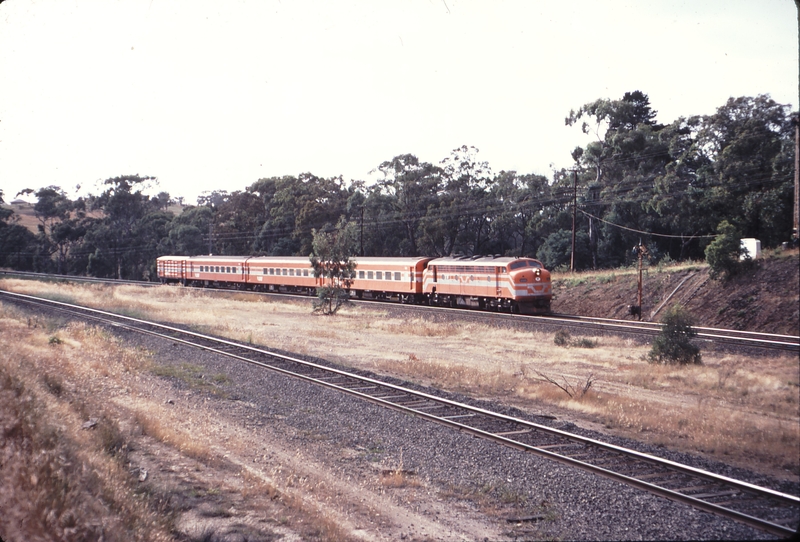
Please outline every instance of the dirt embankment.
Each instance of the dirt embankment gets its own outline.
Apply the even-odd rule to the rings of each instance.
[[[709,267],[701,265],[659,269],[653,266],[643,272],[643,285],[642,320],[659,321],[666,308],[676,303],[683,305],[695,319],[697,325],[743,330],[796,335],[800,334],[800,267],[797,251],[759,260],[755,269],[725,282],[709,279]],[[627,306],[636,304],[638,276],[635,270],[555,276],[553,311],[558,313],[610,318],[631,319]]]

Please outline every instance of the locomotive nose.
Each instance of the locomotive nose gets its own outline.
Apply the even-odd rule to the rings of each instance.
[[[511,273],[512,274],[514,281],[519,284],[534,284],[549,281],[549,272],[539,268],[526,268]]]

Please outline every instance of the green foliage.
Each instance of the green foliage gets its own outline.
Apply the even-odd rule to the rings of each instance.
[[[439,162],[427,163],[408,153],[380,163],[375,170],[384,177],[376,183],[319,177],[310,173],[260,179],[242,191],[215,190],[200,197],[196,207],[187,207],[176,217],[164,211],[171,200],[166,192],[150,197],[156,178],[130,175],[106,179],[102,194],[72,202],[57,185],[21,193],[38,197],[35,209],[41,228],[32,233],[19,224],[13,208],[0,206],[0,267],[139,279],[153,277],[155,257],[165,254],[306,255],[313,252],[313,232],[327,231],[343,217],[354,243],[352,253],[367,256],[424,256],[473,255],[537,256],[551,271],[568,268],[571,248],[573,178],[577,180],[576,269],[612,268],[636,263],[630,248],[642,241],[661,265],[708,256],[715,276],[726,277],[743,268],[722,235],[707,245],[723,220],[745,237],[759,238],[766,250],[790,238],[792,224],[794,143],[790,109],[766,96],[731,98],[712,115],[681,117],[667,125],[660,124],[645,92],[633,91],[617,99],[598,99],[570,112],[565,122],[595,136],[585,147],[574,149],[575,170],[553,170],[552,178],[509,171],[493,173],[476,148],[463,144]]]
[[[660,333],[656,338],[648,355],[648,360],[652,363],[673,364],[677,363],[682,365],[691,364],[702,364],[700,349],[690,341],[698,334],[693,328],[693,322],[691,316],[679,305],[674,305],[667,311],[662,319],[662,328]]]
[[[354,224],[349,224],[340,219],[336,231],[313,231],[313,251],[309,257],[316,278],[322,278],[322,285],[317,288],[317,300],[314,305],[314,311],[327,315],[333,315],[345,304],[349,301],[349,288],[355,275],[356,262],[350,258],[355,250]]]
[[[740,260],[741,250],[740,235],[734,226],[730,224],[727,220],[723,220],[719,225],[717,229],[718,235],[715,240],[710,243],[705,250],[706,260],[710,267],[710,276],[715,279],[728,280],[737,274],[741,268]]]

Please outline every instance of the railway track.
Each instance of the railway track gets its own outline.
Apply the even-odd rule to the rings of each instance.
[[[716,474],[647,454],[598,441],[527,420],[504,415],[371,378],[309,362],[248,345],[205,335],[170,326],[21,294],[0,291],[0,297],[19,303],[60,311],[76,317],[163,338],[192,347],[202,349],[246,363],[332,389],[485,439],[590,472],[701,510],[737,521],[777,536],[793,536],[800,522],[800,497]]]
[[[590,331],[604,333],[626,334],[650,337],[658,335],[661,329],[661,324],[654,322],[642,322],[558,314],[539,316],[523,315],[504,313],[493,313],[438,307],[411,306],[403,305],[408,310],[416,310],[450,313],[464,319],[473,319],[482,323],[502,321],[530,323],[532,328],[541,330],[543,325],[555,328],[568,327],[583,332]],[[800,336],[785,335],[706,327],[694,326],[698,340],[708,343],[738,347],[764,349],[793,352],[800,352]]]
[[[645,322],[559,314],[535,316],[415,305],[402,305],[395,303],[366,300],[353,300],[353,302],[366,304],[385,303],[397,308],[412,311],[416,310],[426,314],[451,314],[463,319],[471,319],[483,323],[504,320],[516,323],[530,323],[538,329],[543,325],[569,327],[581,332],[590,331],[652,337],[660,333],[661,325],[655,322]],[[800,336],[774,334],[717,328],[694,326],[698,340],[711,344],[720,344],[725,346],[793,352],[800,352]],[[160,283],[44,274],[40,273],[0,271],[3,275],[52,280],[64,280],[82,282],[116,284],[130,284],[148,287],[160,286]],[[249,292],[255,295],[273,296],[277,295],[307,299],[308,297],[295,294]],[[229,290],[201,289],[208,292],[231,292],[244,293],[239,290]]]

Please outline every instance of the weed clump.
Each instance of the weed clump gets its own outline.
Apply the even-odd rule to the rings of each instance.
[[[559,329],[554,335],[554,344],[558,346],[565,347],[592,348],[596,347],[598,345],[598,341],[583,337],[573,340],[571,334],[566,329]]]
[[[693,321],[690,315],[679,305],[675,305],[666,312],[662,321],[662,328],[660,333],[656,338],[648,355],[649,363],[670,364],[678,364],[682,365],[702,363],[699,347],[691,342],[697,334],[693,327]]]
[[[554,344],[558,346],[562,346],[564,347],[569,346],[571,338],[570,332],[564,329],[560,329],[555,333],[554,338]]]

